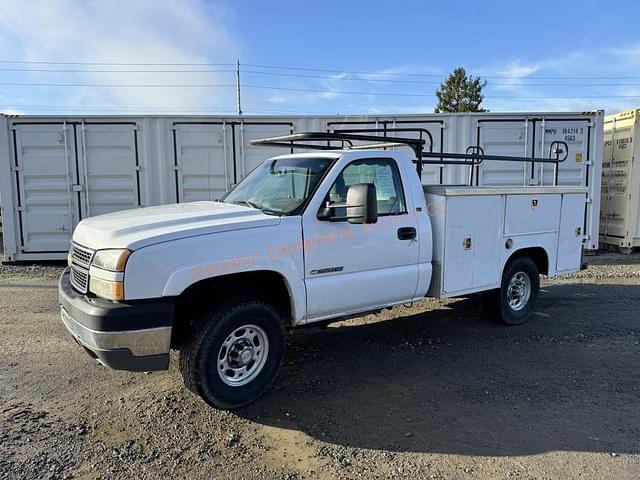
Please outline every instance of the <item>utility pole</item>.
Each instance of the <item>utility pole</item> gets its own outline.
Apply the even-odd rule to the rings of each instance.
[[[237,112],[240,117],[242,115],[241,100],[240,76],[240,65],[239,60],[237,60],[236,67],[236,75],[237,97]]]

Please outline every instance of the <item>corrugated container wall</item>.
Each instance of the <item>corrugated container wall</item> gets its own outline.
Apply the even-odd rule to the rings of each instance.
[[[278,153],[274,148],[250,146],[250,139],[305,131],[368,130],[380,135],[422,137],[431,151],[464,153],[469,146],[481,146],[486,153],[547,158],[551,142],[561,139],[569,144],[569,157],[559,168],[559,184],[588,186],[590,202],[585,213],[584,237],[586,249],[597,249],[602,157],[603,112],[578,113],[508,113],[354,116],[229,117],[193,116],[129,116],[59,117],[21,116],[0,118],[0,195],[3,211],[5,261],[64,259],[69,246],[71,231],[85,217],[124,209],[169,203],[217,199],[263,160]],[[553,165],[534,163],[509,163],[492,161],[472,169],[465,166],[427,166],[422,178],[423,184],[552,185],[554,174]]]
[[[600,241],[605,244],[613,245],[625,250],[640,247],[640,168],[634,160],[640,156],[640,147],[637,142],[640,138],[640,110],[637,109],[605,117],[602,190],[600,224]]]

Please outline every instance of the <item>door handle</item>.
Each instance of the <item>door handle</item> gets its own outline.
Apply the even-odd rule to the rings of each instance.
[[[397,235],[399,240],[412,240],[416,238],[417,234],[416,228],[412,227],[402,227],[397,230]]]

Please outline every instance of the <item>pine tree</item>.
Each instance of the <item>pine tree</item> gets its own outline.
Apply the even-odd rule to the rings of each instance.
[[[479,107],[483,100],[482,89],[486,85],[486,81],[481,81],[480,77],[468,77],[464,68],[460,67],[455,69],[445,82],[441,84],[439,89],[436,92],[439,102],[435,109],[435,113],[459,112],[484,112],[488,110]]]

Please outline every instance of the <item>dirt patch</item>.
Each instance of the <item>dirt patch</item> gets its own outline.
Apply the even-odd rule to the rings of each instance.
[[[523,326],[507,328],[484,318],[479,301],[472,297],[441,302],[433,300],[319,328],[297,330],[290,336],[285,364],[272,392],[256,403],[234,413],[213,410],[182,388],[174,357],[169,371],[145,375],[111,371],[94,363],[69,337],[58,318],[56,283],[60,268],[0,270],[0,479],[63,478],[216,478],[297,479],[308,478],[543,479],[556,478],[605,479],[636,479],[640,470],[640,343],[640,264],[635,256],[607,255],[588,258],[593,267],[571,278],[544,280],[535,318]]]

